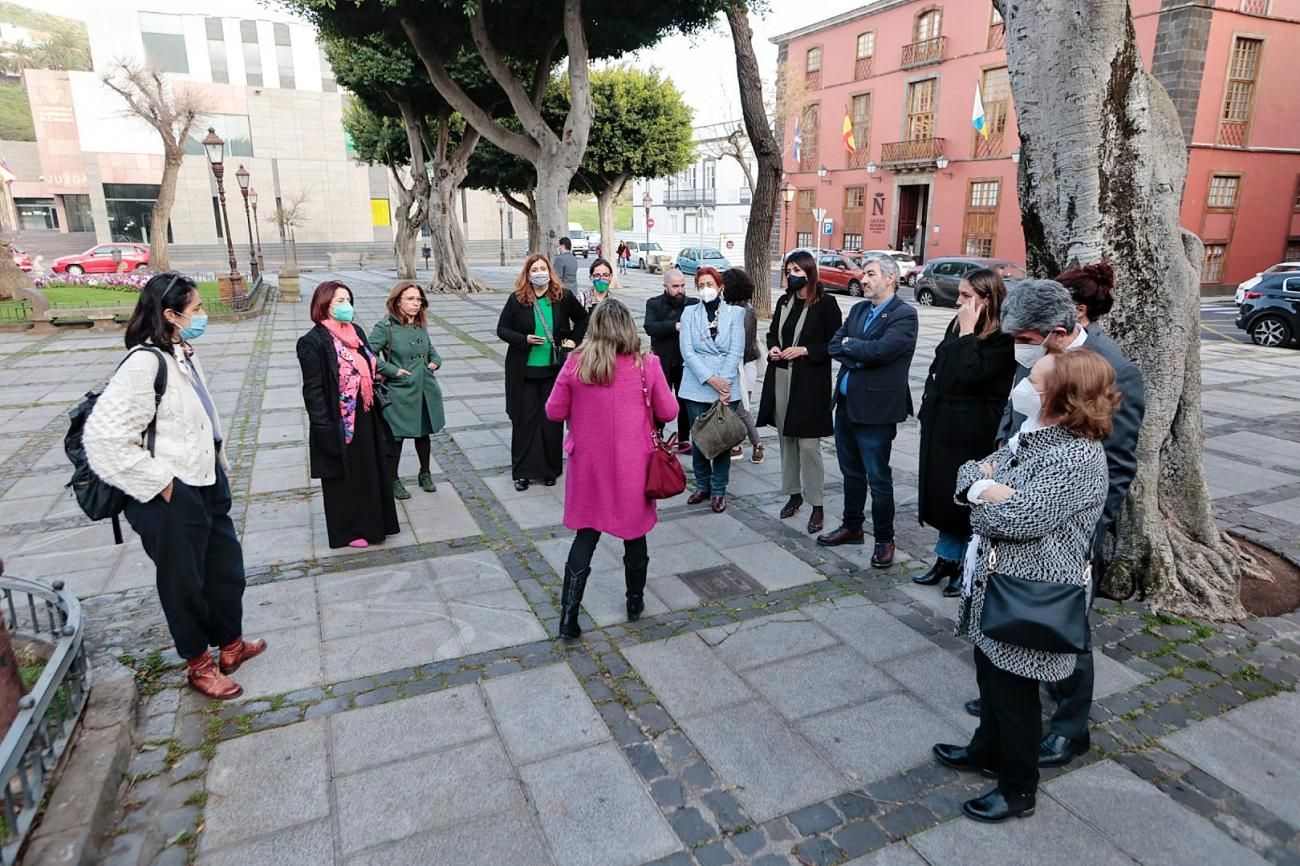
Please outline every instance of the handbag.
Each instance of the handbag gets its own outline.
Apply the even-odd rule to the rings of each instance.
[[[535,317],[542,326],[551,347],[552,366],[562,367],[571,349],[561,347],[555,338],[545,318],[541,313],[536,304],[533,305]]]
[[[725,453],[730,452],[733,447],[740,444],[747,437],[747,429],[743,420],[724,402],[717,400],[692,424],[691,437],[694,448],[698,449],[707,459],[712,460]]]
[[[686,489],[686,479],[685,472],[675,453],[676,435],[672,434],[666,442],[654,421],[644,366],[641,365],[641,384],[648,417],[652,441],[652,449],[648,465],[645,489],[647,499],[668,499],[680,494]]]
[[[1074,654],[1085,653],[1091,650],[1090,630],[1088,622],[1088,585],[1091,580],[1091,566],[1084,567],[1084,585],[1026,579],[997,571],[996,549],[990,546],[984,598],[980,621],[980,630],[985,636],[1003,643],[1040,651]]]

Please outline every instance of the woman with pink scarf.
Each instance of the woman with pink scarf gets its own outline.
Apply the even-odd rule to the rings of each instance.
[[[311,477],[321,479],[329,547],[365,548],[399,532],[395,501],[386,468],[387,455],[392,446],[392,436],[382,416],[376,393],[376,358],[368,344],[363,330],[353,324],[354,311],[352,290],[339,281],[325,281],[315,289],[310,310],[315,327],[297,340],[297,354],[302,372],[303,394],[309,421],[309,445]]]

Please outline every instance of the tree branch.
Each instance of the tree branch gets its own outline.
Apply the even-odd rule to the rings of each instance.
[[[550,71],[553,64],[554,53],[559,43],[559,36],[557,33],[539,61],[534,73],[534,78],[531,89],[533,103],[541,107],[550,79]]]
[[[589,51],[581,11],[581,0],[565,0],[563,16],[564,36],[568,53],[568,67],[571,96],[570,112],[565,124],[564,135],[566,141],[572,140],[580,153],[585,151],[590,123],[575,124],[575,111],[590,119],[594,114],[589,72]]]
[[[522,125],[537,143],[554,139],[555,135],[546,122],[540,110],[540,100],[536,103],[493,44],[487,31],[484,8],[485,4],[481,2],[476,4],[474,13],[469,20],[471,36],[483,62],[494,79],[504,92]]]
[[[526,215],[531,215],[532,209],[528,203],[515,198],[512,193],[504,191],[500,191],[500,193],[509,205]]]

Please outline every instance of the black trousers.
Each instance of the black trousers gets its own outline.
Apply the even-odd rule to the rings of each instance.
[[[599,531],[589,528],[579,529],[571,547],[566,563],[568,570],[576,572],[585,570],[589,568],[601,535]],[[624,555],[623,559],[625,567],[634,567],[648,562],[648,549],[646,535],[639,538],[624,540]],[[629,587],[629,591],[640,591],[644,588],[643,584],[640,588]]]
[[[141,539],[144,550],[156,566],[158,595],[177,651],[186,661],[200,657],[212,647],[227,644],[242,635],[242,597],[245,587],[242,549],[230,516],[231,492],[224,470],[218,464],[215,484],[196,488],[174,479],[170,503],[158,496],[146,503],[130,501],[123,514]]]
[[[690,427],[685,401],[678,397],[679,412],[677,422],[677,438],[679,443],[685,443],[689,441]],[[668,383],[674,394],[678,395],[684,372],[684,364],[673,365],[665,364],[664,369]],[[657,426],[661,434],[665,425],[659,423]]]
[[[1041,735],[1041,705],[1038,681],[1019,676],[996,667],[978,647],[973,650],[981,705],[981,712],[979,725],[968,747],[973,758],[979,765],[998,769],[998,788],[1007,796],[1035,793],[1039,778],[1037,758]]]
[[[563,466],[562,450],[564,425],[550,420],[546,415],[545,406],[553,388],[558,373],[551,369],[545,376],[527,376],[519,383],[520,405],[512,419],[512,479],[541,481],[556,479],[562,474]]]

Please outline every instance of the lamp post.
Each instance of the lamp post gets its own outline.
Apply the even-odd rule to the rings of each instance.
[[[258,265],[259,271],[265,273],[264,259],[260,239],[260,225],[258,221],[257,209],[258,195],[255,188],[250,188],[248,192],[248,200],[252,209],[252,219],[254,227],[256,239],[256,258]]]
[[[228,254],[229,276],[217,278],[222,299],[227,301],[237,295],[243,295],[243,277],[239,273],[232,243],[223,182],[224,166],[224,142],[215,132],[214,127],[209,127],[207,136],[202,141],[203,146],[217,185],[218,195]]]
[[[260,274],[255,250],[251,215],[249,203],[249,192],[250,174],[241,163],[236,173],[236,178],[244,200],[249,240],[250,272],[255,283],[258,279]]]
[[[781,188],[781,194],[784,208],[783,215],[783,225],[788,227],[789,221],[789,208],[795,197],[797,192],[796,188],[787,180]],[[783,246],[786,250],[790,249],[787,237]],[[783,231],[783,235],[787,233]]]
[[[505,200],[503,195],[497,195],[495,200],[498,207],[499,217],[500,258],[500,267],[506,266],[506,253],[504,243],[504,214]]]
[[[653,202],[653,197],[647,189],[642,198],[642,203],[645,211],[646,227],[646,243],[648,247],[650,242],[651,218],[651,209]],[[647,263],[649,259],[649,254],[647,250]]]

